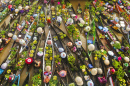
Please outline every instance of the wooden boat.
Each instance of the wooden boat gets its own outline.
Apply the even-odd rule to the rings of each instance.
[[[125,47],[126,48],[126,47],[129,47],[127,45],[129,44],[128,41],[125,37],[122,37],[122,40],[121,41],[117,37],[115,34],[112,35],[116,38],[114,38],[116,41],[120,41],[122,47]],[[119,49],[119,51],[123,51],[124,54],[125,55],[127,56],[128,54],[127,50],[124,50],[124,48],[122,49],[122,48]],[[110,33],[108,33],[108,35],[110,37],[110,39],[113,39],[112,36],[109,35],[111,34],[114,33],[112,30],[109,29],[109,31]],[[103,19],[102,19],[103,20]],[[106,23],[105,24],[106,24]],[[128,49],[129,50],[129,49]],[[118,51],[117,51],[118,52]],[[126,51],[126,52],[125,51]]]
[[[110,14],[106,11],[103,11],[99,12],[100,14],[103,18],[102,22],[111,22],[110,20],[111,18]],[[115,31],[119,33],[121,33],[120,29],[115,25],[111,26],[111,28]],[[94,1],[93,4],[95,8],[96,9],[98,8],[94,5]],[[100,5],[100,4],[99,3],[99,5]],[[105,21],[106,20],[108,21]],[[108,24],[109,23],[107,23],[107,24]]]
[[[1,12],[0,17],[0,22],[1,22],[7,17],[8,13],[8,8],[6,8]]]
[[[123,9],[116,3],[116,8],[119,13],[122,12],[123,14],[124,12],[123,17],[126,16],[126,18],[125,17],[125,22],[130,23],[129,19],[130,19],[129,17],[129,13],[128,15],[127,12]],[[126,19],[127,17],[128,17],[128,19]],[[122,15],[122,14],[121,13],[121,15]]]
[[[62,20],[64,24],[66,23],[68,18],[70,18],[69,12],[67,8],[68,7],[63,4],[62,7],[63,7],[62,10]]]
[[[52,77],[52,74],[54,61],[53,53],[54,55],[53,50],[53,43],[52,38],[50,30],[47,36],[47,39],[46,39],[44,51],[43,62],[43,76],[45,84],[45,86],[47,86],[49,83],[50,78]],[[49,75],[48,76],[44,74],[49,73]],[[49,59],[50,59],[50,60],[49,61]]]
[[[16,73],[16,75],[15,76],[18,76],[19,74],[21,74],[22,71],[17,70],[18,69],[20,68],[16,66],[16,70],[14,70],[14,71],[12,70],[14,74]],[[25,63],[23,64],[21,69],[25,66]],[[26,50],[26,48],[25,49],[23,49],[23,51]],[[25,58],[21,60],[25,60]],[[18,63],[21,63],[21,62],[18,62]],[[13,84],[13,82],[10,83]],[[18,64],[18,65],[20,65]],[[36,35],[35,35],[36,36]],[[23,37],[24,37],[24,36]],[[28,45],[28,44],[27,44]],[[29,49],[30,50],[30,49]],[[17,71],[16,70],[17,70]]]
[[[130,43],[129,40],[129,24],[127,23],[123,17],[121,17],[120,22],[121,25],[123,22],[123,26],[121,30],[125,39],[129,41],[127,42]],[[121,7],[117,7],[118,12],[121,13],[119,9]],[[120,14],[120,16],[121,16],[121,15]]]
[[[36,26],[32,24],[36,23],[35,22],[35,20],[33,20],[33,21],[27,30],[26,34],[24,36],[24,40],[26,41],[26,45],[30,42],[32,35],[33,34],[29,35],[29,31],[30,31],[32,26]],[[21,46],[20,52],[18,53],[22,52],[25,47],[26,46]],[[39,15],[38,13],[38,15],[37,18]],[[35,17],[35,19],[36,19],[36,18]]]
[[[98,84],[103,85],[107,83],[107,79],[105,77],[104,64],[102,58],[103,58],[101,54],[102,51],[100,51],[101,44],[100,46],[99,44],[96,40],[95,44],[96,46],[95,47],[95,51],[93,53],[93,59],[94,67],[97,68],[97,72],[98,70],[97,75],[99,81]]]
[[[93,30],[90,30],[90,32],[87,33],[85,33],[87,40],[87,41],[88,55],[90,56],[93,50],[92,47],[90,50],[89,46],[91,46],[95,45],[96,35],[96,30],[94,29],[96,29],[95,25],[95,21],[93,20],[91,25],[91,29]],[[88,29],[90,28],[89,26]],[[92,34],[91,32],[91,31],[92,31]],[[86,34],[87,34],[87,35],[86,36]]]
[[[1,44],[0,48],[0,52],[2,52],[2,51],[8,44],[11,40],[12,37],[14,33],[18,31],[17,30],[15,31],[14,28],[13,28],[15,23],[16,24],[17,24],[18,21],[17,20],[20,16],[16,18],[14,22],[14,24],[12,21],[11,24],[10,23],[5,27],[5,25],[3,25],[1,31],[0,30],[1,34],[0,33],[1,38],[0,36],[1,41],[0,46]],[[13,27],[11,27],[9,26],[11,25],[12,23],[13,25]],[[5,24],[5,23],[4,22],[4,24]],[[16,27],[15,26],[15,28],[16,28]]]
[[[78,4],[77,13],[77,19],[78,19],[77,23],[80,29],[80,32],[83,30],[85,25],[86,25],[84,20],[82,10],[80,4]]]
[[[107,75],[106,78],[108,78],[108,75],[112,75],[109,78],[110,85],[114,86],[113,80],[115,79],[114,76],[110,73],[110,68],[112,68],[112,60],[111,60],[112,56],[110,56],[106,53],[106,54],[103,54],[103,56],[100,58],[100,60],[102,62],[102,64],[104,64],[102,65],[102,69],[104,69],[104,67],[107,69]],[[100,48],[101,51],[102,53],[106,51],[107,52],[111,50],[104,44],[108,42],[105,39],[102,39],[102,38],[98,38],[98,42],[101,47]],[[106,81],[103,73],[103,77],[101,77],[99,76],[98,79],[101,84],[105,84]],[[110,63],[108,64],[105,63],[105,61],[110,61]],[[97,32],[99,36],[99,31]],[[109,58],[107,56],[109,56]],[[103,65],[105,65],[105,66],[103,66]],[[107,82],[108,82],[108,79]],[[109,67],[111,67],[109,68]],[[104,61],[104,62],[103,62]],[[103,71],[104,72],[104,71]]]
[[[59,56],[62,58],[60,64],[56,63],[55,64],[57,71],[59,71],[59,75],[61,76],[58,76],[62,79],[60,80],[63,84],[64,85],[68,84],[66,85],[71,84],[74,82],[74,79],[73,79],[71,74],[68,75],[67,71],[68,72],[66,65],[65,67],[66,64],[67,66],[67,59],[66,52],[68,51],[64,51],[64,48],[61,41],[62,37],[59,37],[59,36],[54,29],[52,25],[51,28],[51,33],[53,38],[53,42],[55,46],[54,47],[56,50],[58,56],[58,54],[62,55],[62,54],[65,56]],[[67,73],[66,77],[62,77],[60,73],[63,73],[61,72],[66,73]],[[58,60],[54,61],[57,62],[57,61]]]
[[[6,73],[9,68],[11,71],[14,67],[17,55],[18,53],[18,49],[20,47],[16,44],[14,44],[10,51],[10,53],[5,61],[1,64],[1,69],[0,67],[1,72],[0,76],[1,82],[2,84],[5,76],[3,75],[6,74]]]
[[[74,55],[67,46],[66,49],[67,50],[67,60],[68,60],[67,65],[69,66],[67,68],[68,68],[68,72],[71,74],[72,74],[73,77],[72,78],[73,78],[73,80],[76,80],[76,78],[80,78],[81,79],[80,81],[81,81],[81,84],[80,85],[83,85],[85,83],[83,82],[83,77],[80,70],[80,72],[78,68],[80,67],[78,66],[80,64],[76,63],[77,61],[76,61],[76,56],[74,56]],[[79,85],[77,81],[74,81],[73,84],[76,84]],[[73,59],[73,61],[70,60]],[[78,65],[77,64],[78,64]],[[82,77],[81,76],[82,76]],[[70,83],[69,83],[70,84]]]
[[[33,85],[41,85],[43,83],[43,80],[41,76],[43,76],[42,72],[40,70],[42,70],[42,61],[43,61],[43,58],[41,58],[43,56],[43,48],[44,48],[44,43],[45,43],[45,32],[41,35],[41,38],[39,40],[38,46],[36,50],[36,55],[34,56],[34,62],[35,64],[34,64],[34,74],[33,74],[33,77],[31,78]],[[38,77],[36,78],[36,76],[39,76],[39,78]],[[37,82],[37,80],[40,80]],[[45,30],[44,30],[45,31]],[[37,82],[37,83],[36,82]],[[39,84],[38,83],[39,83]]]

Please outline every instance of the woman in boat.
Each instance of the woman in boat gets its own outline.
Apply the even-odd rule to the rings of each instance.
[[[60,16],[57,16],[57,20],[59,27],[61,25],[62,19]]]

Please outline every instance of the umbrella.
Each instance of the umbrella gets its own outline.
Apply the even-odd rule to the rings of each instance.
[[[33,16],[34,18],[37,17],[38,14],[34,14]]]
[[[64,77],[68,74],[67,73],[65,70],[61,70],[59,73],[60,77]]]
[[[63,52],[65,50],[62,48],[58,48],[59,52]]]
[[[107,32],[108,30],[107,26],[106,28],[105,26],[103,29],[104,32]]]
[[[8,65],[7,63],[4,63],[1,65],[1,69],[6,69]]]
[[[80,42],[79,40],[77,43],[78,46],[81,46],[82,44],[81,40]]]
[[[108,51],[108,53],[110,56],[114,56],[114,53],[112,51]]]
[[[61,58],[66,58],[66,53],[64,52],[61,53]]]
[[[71,47],[72,46],[72,42],[68,42],[67,45],[67,46]]]
[[[8,5],[8,8],[11,9],[12,7],[12,5]]]
[[[74,22],[72,18],[70,18],[67,20],[67,24],[71,24],[70,25],[74,23],[72,22]]]
[[[41,51],[36,54],[39,56],[43,56],[43,51],[42,53]]]
[[[76,85],[82,86],[83,85],[83,81],[81,77],[77,76],[75,79],[75,82],[78,84]]]
[[[92,75],[96,75],[97,73],[97,68],[93,68],[91,71],[91,73]]]
[[[25,60],[26,64],[30,64],[33,63],[33,59],[32,58],[28,58]]]
[[[59,15],[57,18],[58,23],[59,22],[63,21],[62,20],[62,19]]]
[[[85,32],[88,32],[92,29],[91,28],[90,26],[86,26],[84,29]]]
[[[103,28],[102,26],[98,26],[98,27],[101,31]]]

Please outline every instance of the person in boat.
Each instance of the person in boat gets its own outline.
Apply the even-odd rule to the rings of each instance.
[[[51,76],[52,72],[51,74],[51,66],[46,66],[45,68],[44,77],[44,81],[45,83],[49,83]]]
[[[57,18],[58,25],[60,26],[60,25],[62,21],[62,19],[59,15]]]
[[[81,51],[82,42],[77,39],[75,43],[76,43],[77,50],[80,51]]]
[[[11,82],[15,79],[15,75],[11,72],[11,76],[10,74],[8,81],[9,79],[9,82]]]
[[[13,19],[13,14],[10,14],[10,17],[12,21]]]

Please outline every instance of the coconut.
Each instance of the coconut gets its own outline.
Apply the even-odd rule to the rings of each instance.
[[[77,76],[75,79],[76,84],[80,86],[83,85],[83,81],[81,77]]]
[[[92,75],[96,75],[97,73],[97,68],[93,68],[91,71],[91,73]]]
[[[6,69],[8,65],[7,63],[4,63],[1,65],[1,69]]]
[[[40,35],[43,31],[41,27],[38,27],[37,30],[37,31]]]
[[[88,50],[91,51],[92,51],[96,48],[95,47],[93,44],[89,44],[88,46]]]
[[[111,64],[110,63],[109,60],[104,60],[104,64],[107,65]]]
[[[108,53],[110,56],[114,56],[114,53],[112,51],[108,51]]]
[[[45,71],[50,72],[51,70],[51,66],[46,66],[45,69]]]
[[[124,61],[128,63],[129,62],[129,58],[128,57],[124,57]]]
[[[8,33],[8,37],[12,37],[14,35],[12,33]]]
[[[102,74],[103,72],[101,68],[97,68],[97,72],[98,74]]]
[[[17,39],[17,35],[13,35],[13,40],[15,41]]]
[[[86,26],[84,29],[85,32],[88,32],[92,29],[91,28],[90,26]]]

